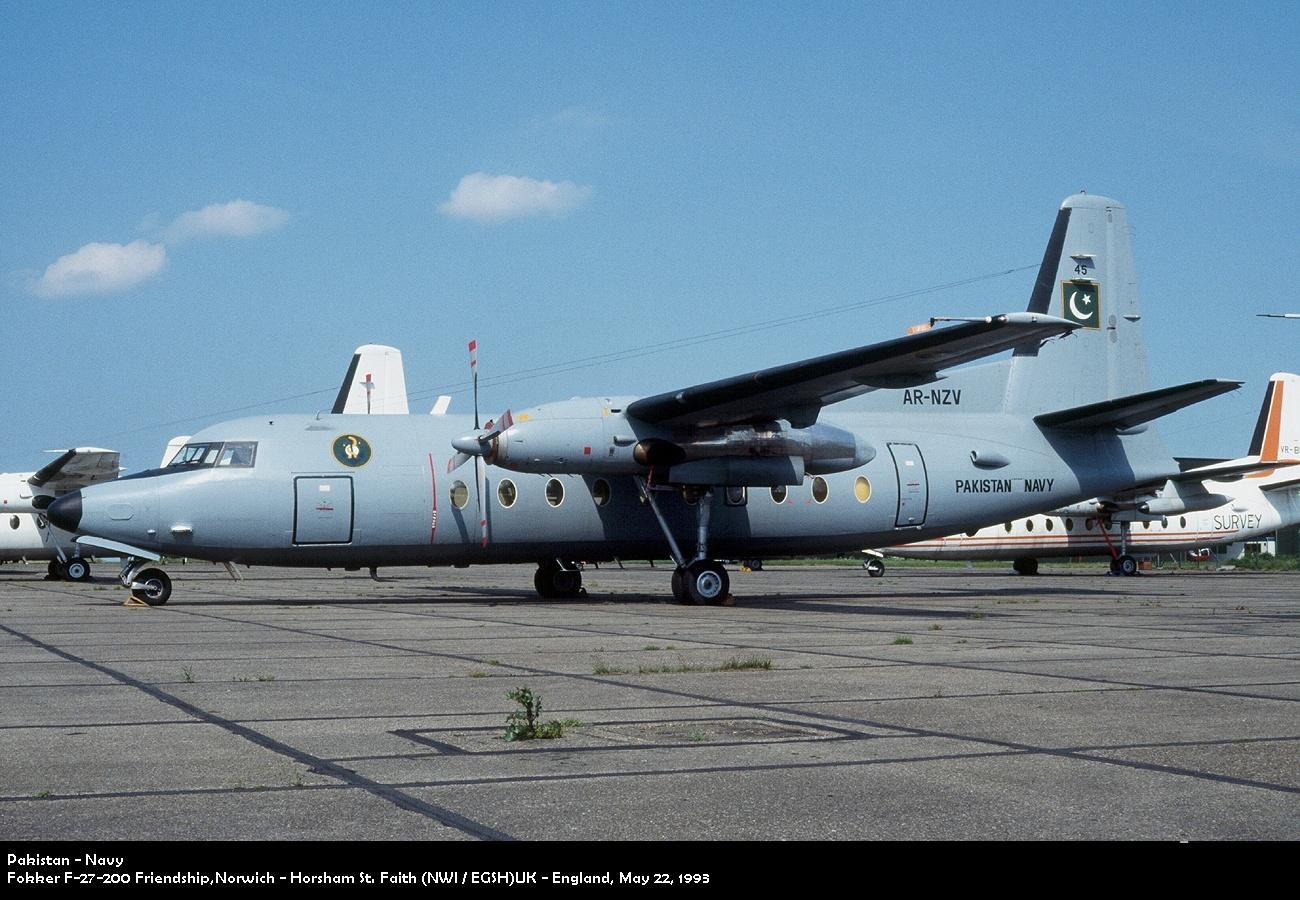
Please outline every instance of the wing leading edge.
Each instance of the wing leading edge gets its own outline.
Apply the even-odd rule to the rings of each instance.
[[[627,406],[627,415],[656,424],[705,426],[784,418],[797,428],[813,425],[822,407],[878,388],[911,386],[934,380],[940,370],[1019,346],[1064,334],[1078,327],[1077,323],[1045,314],[1024,312],[1004,314],[937,328],[874,344],[643,398]]]

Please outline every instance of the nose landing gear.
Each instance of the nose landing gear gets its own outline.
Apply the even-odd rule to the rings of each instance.
[[[137,560],[128,560],[120,576],[120,582],[130,590],[132,599],[154,607],[166,604],[172,594],[172,583],[170,578],[162,569],[145,567],[145,562]]]

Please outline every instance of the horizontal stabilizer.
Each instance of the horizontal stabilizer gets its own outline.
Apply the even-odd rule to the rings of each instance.
[[[821,407],[876,389],[932,380],[940,370],[1016,347],[1066,333],[1078,327],[1077,323],[1040,313],[1010,313],[922,331],[887,341],[640,399],[627,406],[627,415],[642,421],[672,425],[704,426],[784,418],[796,427],[807,427],[815,422]]]
[[[1258,484],[1259,488],[1263,491],[1269,492],[1273,491],[1286,490],[1300,485],[1300,470],[1292,469],[1296,474],[1283,478],[1275,479],[1266,484]]]
[[[1188,406],[1239,388],[1242,382],[1207,379],[1180,385],[1107,400],[1035,416],[1035,422],[1044,427],[1076,429],[1097,429],[1111,427],[1118,429],[1130,428],[1166,415]]]

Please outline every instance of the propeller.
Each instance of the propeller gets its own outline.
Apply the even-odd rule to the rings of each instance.
[[[477,340],[471,340],[469,346],[475,423],[474,431],[455,438],[452,442],[453,448],[458,452],[448,460],[447,472],[451,473],[471,458],[475,459],[476,497],[482,546],[486,547],[489,541],[489,530],[486,511],[486,466],[496,455],[498,436],[513,425],[513,418],[510,410],[480,426],[479,421],[477,374]]]

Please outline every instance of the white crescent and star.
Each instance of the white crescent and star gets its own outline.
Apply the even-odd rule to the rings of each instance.
[[[1091,311],[1085,312],[1080,310],[1076,304],[1076,301],[1082,292],[1076,289],[1070,296],[1069,303],[1069,308],[1073,317],[1081,321],[1091,318]],[[1091,305],[1093,298],[1087,294],[1082,294],[1086,305]]]

